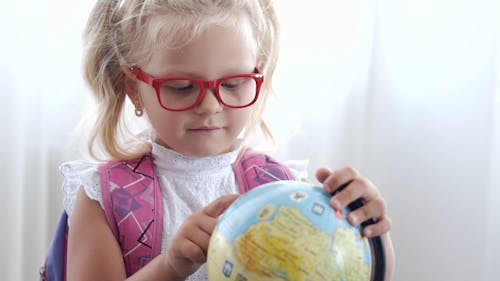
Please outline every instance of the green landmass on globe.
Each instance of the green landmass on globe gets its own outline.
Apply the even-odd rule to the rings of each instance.
[[[232,280],[246,281],[253,280],[263,281],[278,280],[317,281],[325,280],[354,281],[370,280],[371,268],[370,248],[366,238],[361,235],[359,229],[337,219],[328,204],[328,195],[318,188],[309,186],[309,184],[300,182],[284,182],[267,185],[262,189],[241,197],[222,217],[212,235],[208,255],[209,281]]]

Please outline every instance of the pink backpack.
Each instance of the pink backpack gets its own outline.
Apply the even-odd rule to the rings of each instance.
[[[156,256],[160,254],[163,230],[163,204],[160,186],[155,171],[151,155],[146,155],[139,159],[127,161],[114,161],[105,163],[98,168],[100,173],[103,203],[107,219],[115,236],[120,245],[128,277],[143,267]],[[265,154],[256,153],[246,149],[234,163],[233,168],[240,193],[244,193],[262,184],[279,180],[291,180],[295,178],[289,169]],[[40,273],[41,280],[56,281],[66,281],[65,275],[67,230],[67,216],[64,212],[61,217],[44,266]]]

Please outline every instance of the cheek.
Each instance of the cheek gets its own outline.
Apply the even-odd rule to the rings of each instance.
[[[156,142],[167,147],[175,147],[179,140],[183,138],[184,119],[178,114],[173,114],[161,108],[162,111],[157,112],[155,111],[147,113],[148,115],[149,122],[156,136]]]
[[[246,126],[248,126],[249,119],[253,110],[251,106],[250,108],[236,109],[235,108],[235,112],[229,117],[233,120],[233,123],[238,129],[240,131]]]
[[[150,122],[154,130],[158,132],[162,132],[163,128],[168,128],[177,123],[177,120],[175,120],[175,116],[172,116],[172,113],[164,109],[160,104],[154,91],[154,90],[150,91],[147,89],[141,91],[141,98],[143,106]]]
[[[154,90],[151,91],[147,90],[145,91],[141,91],[141,100],[144,108],[150,120],[153,125],[157,124],[160,120],[166,120],[165,115],[168,115],[168,111],[165,110],[160,104],[154,91]]]
[[[148,85],[141,85],[138,90],[139,91],[141,100],[145,108],[151,111],[155,110],[156,107],[161,108],[161,107],[157,99],[157,97],[156,93],[154,89]]]

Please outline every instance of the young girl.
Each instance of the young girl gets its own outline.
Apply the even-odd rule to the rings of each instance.
[[[91,13],[85,36],[86,42],[85,75],[99,106],[94,130],[90,140],[90,150],[96,156],[96,148],[100,146],[110,159],[120,160],[135,159],[147,154],[152,155],[155,170],[160,182],[164,211],[162,253],[132,275],[127,276],[120,246],[113,233],[104,213],[99,170],[96,165],[80,161],[64,163],[60,168],[64,176],[65,209],[69,216],[68,250],[66,275],[68,280],[207,280],[206,257],[209,239],[218,217],[239,195],[232,164],[244,149],[244,142],[260,127],[266,136],[271,136],[261,116],[271,89],[271,83],[278,52],[278,26],[274,7],[271,0],[175,0],[168,1],[113,0],[99,0]],[[389,280],[392,272],[392,249],[388,234],[391,224],[384,200],[375,186],[355,170],[348,167],[333,172],[324,168],[317,170],[316,177],[330,194],[347,183],[346,188],[332,197],[331,204],[337,210],[341,210],[356,199],[363,198],[366,204],[346,218],[355,225],[374,217],[377,223],[364,228],[364,234],[369,237],[382,235],[386,249]],[[120,122],[127,96],[133,104],[138,118],[147,118],[152,128],[141,140],[141,145],[129,145],[118,140],[122,132]]]

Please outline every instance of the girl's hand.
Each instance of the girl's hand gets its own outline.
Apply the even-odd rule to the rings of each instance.
[[[209,242],[212,233],[216,225],[218,218],[240,195],[226,195],[221,197],[214,201],[206,207],[188,217],[179,230],[171,242],[168,249],[165,254],[167,266],[176,273],[179,278],[183,280],[196,271],[206,260]]]
[[[349,213],[347,218],[348,222],[355,226],[359,225],[363,222],[373,218],[377,223],[365,226],[362,233],[367,237],[372,237],[379,236],[389,231],[391,225],[391,221],[387,213],[387,207],[384,199],[375,185],[366,178],[361,175],[358,171],[350,167],[346,167],[332,172],[325,168],[318,169],[316,173],[316,177],[323,185],[324,190],[329,193],[338,192],[331,198],[330,203],[339,217],[344,217],[343,210],[351,203],[358,199],[364,200],[364,205],[358,209]],[[345,185],[344,189],[340,190],[338,189]]]

